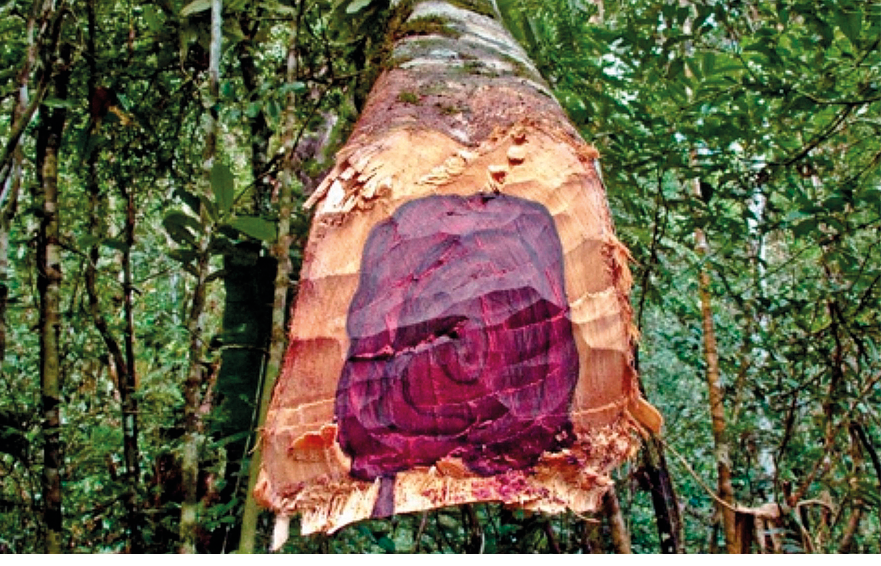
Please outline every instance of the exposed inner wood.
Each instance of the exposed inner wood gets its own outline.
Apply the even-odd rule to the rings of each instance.
[[[332,531],[380,512],[404,513],[475,501],[497,501],[545,512],[594,512],[611,483],[610,472],[634,452],[638,428],[659,429],[662,419],[638,394],[631,356],[636,333],[630,319],[628,253],[615,236],[597,166],[598,153],[577,134],[520,49],[495,21],[440,2],[418,3],[413,15],[442,13],[459,37],[432,35],[403,39],[392,56],[396,66],[379,77],[350,141],[338,155],[336,166],[308,202],[316,211],[305,255],[283,374],[277,384],[262,437],[264,461],[256,492],[259,500],[283,517],[301,513],[301,532]],[[388,219],[415,223],[427,234],[444,232],[443,223],[429,211],[409,216],[399,211],[419,201],[441,206],[476,199],[534,203],[509,216],[527,225],[500,231],[482,244],[471,226],[463,238],[476,254],[506,241],[513,254],[523,241],[547,257],[525,261],[504,297],[512,304],[496,311],[486,306],[494,284],[505,289],[503,261],[471,262],[463,275],[448,267],[449,290],[437,279],[424,288],[434,294],[465,292],[442,308],[420,303],[414,289],[393,278],[373,281],[374,289],[363,292],[365,271],[390,270],[397,264],[419,272],[417,258],[393,252],[403,229]],[[458,406],[430,423],[415,414],[395,417],[388,400],[364,409],[358,401],[378,394],[373,384],[400,380],[388,359],[406,358],[409,370],[425,376],[448,365],[455,380],[469,374],[476,385],[443,392],[418,387],[406,402],[426,408],[430,396]],[[536,362],[558,385],[548,386],[526,410],[526,398],[481,404],[480,382],[500,373],[502,357],[526,369],[530,358],[513,336],[521,318],[535,332],[523,331],[521,338],[532,345],[557,335]],[[387,257],[373,249],[377,225],[388,227]],[[539,371],[522,370],[516,379],[540,390]],[[526,419],[510,417],[519,410],[546,424],[527,430]],[[495,429],[485,438],[462,430],[477,425]],[[436,248],[414,244],[410,252],[429,256]],[[469,285],[483,270],[491,272],[484,285]],[[431,447],[405,448],[420,439],[432,438]],[[525,226],[540,227],[546,216],[548,228],[530,235]],[[555,231],[556,251],[541,239]],[[353,310],[353,300],[372,304],[366,311]],[[402,331],[408,317],[424,327]],[[393,423],[392,431],[380,439],[380,424]],[[402,465],[393,465],[395,449],[402,451]],[[394,382],[378,396],[396,394]],[[496,368],[482,374],[474,364]],[[548,401],[562,392],[564,404]],[[387,300],[387,317],[377,315]],[[491,446],[478,455],[476,444]],[[543,213],[530,217],[532,205]],[[485,319],[471,314],[481,308]]]

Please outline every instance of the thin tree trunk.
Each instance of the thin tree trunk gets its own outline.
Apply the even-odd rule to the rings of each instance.
[[[666,461],[662,442],[657,435],[653,435],[648,438],[643,447],[642,454],[642,467],[645,474],[655,513],[655,519],[660,541],[661,552],[665,554],[677,554],[685,552],[682,534],[682,521],[678,501]]]
[[[695,250],[699,260],[698,288],[700,300],[703,336],[703,350],[708,391],[718,477],[718,497],[726,504],[717,506],[722,518],[722,526],[728,554],[734,554],[739,552],[733,487],[731,481],[731,471],[730,448],[725,431],[726,427],[718,352],[713,315],[711,283],[709,272],[704,264],[709,254],[709,244],[703,229],[695,228]],[[691,181],[693,197],[702,199],[701,179],[697,177]],[[691,34],[692,21],[688,17],[684,24],[685,34]],[[696,163],[696,152],[693,148],[689,157],[692,165]],[[683,45],[687,53],[692,50],[689,42]],[[693,73],[686,67],[686,75],[693,79]],[[680,6],[689,6],[685,0],[679,0]]]
[[[296,98],[293,92],[288,94],[284,146],[286,159],[282,175],[278,198],[279,221],[278,226],[278,238],[271,252],[278,262],[276,276],[272,315],[272,325],[270,351],[260,395],[257,422],[262,425],[265,421],[275,382],[280,374],[287,345],[286,325],[291,266],[290,257],[291,233],[291,219],[293,215],[293,186],[295,173],[293,167]],[[262,444],[258,440],[250,460],[247,496],[242,522],[239,549],[239,553],[253,553],[256,547],[258,521],[260,509],[254,497],[254,492],[262,465]],[[292,41],[287,57],[287,75],[289,83],[294,80],[297,70],[296,42]]]
[[[180,543],[180,553],[196,553],[196,546],[198,519],[197,511],[198,503],[199,453],[200,445],[200,424],[199,411],[202,398],[202,387],[204,380],[203,356],[204,352],[203,331],[208,268],[208,253],[204,248],[196,265],[197,277],[187,321],[187,330],[190,338],[189,347],[188,372],[184,392],[184,411],[185,433],[181,472],[184,499],[181,504]]]
[[[134,308],[133,303],[134,287],[132,271],[132,250],[135,244],[136,212],[133,189],[124,185],[122,189],[126,204],[126,217],[124,234],[125,242],[122,261],[123,275],[123,304],[125,324],[124,332],[125,372],[120,375],[119,381],[123,418],[122,424],[125,471],[128,487],[126,504],[128,516],[129,540],[132,552],[137,553],[142,550],[142,519],[139,508],[140,476],[138,426],[137,375],[136,358],[134,344]]]
[[[877,493],[881,496],[881,458],[871,441],[870,441],[863,425],[859,422],[855,422],[851,425],[853,431],[868,454],[876,476]],[[881,518],[881,505],[878,509],[879,518]]]
[[[134,231],[135,213],[130,190],[122,189],[128,199],[124,233],[125,243],[122,262],[123,274],[124,316],[126,321],[125,338],[125,353],[113,334],[101,310],[97,281],[97,266],[100,256],[100,241],[107,233],[105,218],[106,208],[98,179],[97,164],[99,152],[93,148],[85,157],[89,198],[89,228],[96,241],[89,251],[89,259],[85,274],[85,284],[91,317],[106,347],[117,378],[116,383],[120,395],[122,414],[123,454],[127,492],[124,499],[128,536],[128,550],[136,554],[142,550],[142,523],[138,507],[138,486],[140,479],[139,454],[137,426],[137,402],[134,395],[136,382],[133,343],[131,260],[131,248],[134,243]],[[87,41],[89,73],[88,88],[90,103],[98,94],[98,74],[95,41],[97,26],[95,15],[95,0],[90,0],[87,6],[89,31]],[[97,131],[86,131],[85,136],[97,135]],[[94,128],[98,122],[92,122]]]
[[[23,168],[23,154],[20,148],[16,147],[13,156],[10,175],[2,186],[2,198],[0,198],[0,368],[2,368],[6,353],[7,330],[6,313],[8,304],[9,292],[8,282],[9,278],[9,239],[12,222],[16,212],[21,185]],[[15,123],[19,119],[27,104],[27,85],[29,70],[27,69],[21,74],[18,103],[14,106],[11,123]]]
[[[60,288],[62,279],[60,245],[58,162],[67,113],[64,107],[51,109],[44,107],[41,113],[44,117],[38,134],[37,153],[38,181],[41,194],[41,206],[37,258],[37,278],[40,301],[40,368],[43,421],[44,462],[43,480],[44,520],[46,530],[45,549],[46,553],[60,553],[62,549],[62,510],[61,471],[62,465],[60,404],[61,399],[60,336]],[[70,46],[62,45],[59,66],[54,77],[54,95],[61,100],[67,99],[70,73],[66,63],[70,57]]]
[[[13,117],[5,144],[0,152],[0,188],[4,189],[0,197],[0,207],[4,207],[7,197],[7,181],[17,159],[15,155],[19,148],[21,138],[52,83],[51,65],[47,63],[55,52],[60,35],[62,15],[57,12],[54,0],[34,0],[27,26],[27,36],[28,48],[22,68],[18,76],[19,82],[19,96],[18,107],[13,113]],[[36,87],[29,96],[30,73],[36,68],[37,59],[43,57],[47,65],[38,71]]]
[[[609,524],[613,547],[618,554],[632,554],[630,534],[620,506],[616,491],[613,488],[605,494],[603,501],[603,509]]]
[[[247,467],[249,451],[255,442],[261,383],[266,371],[268,351],[271,340],[271,299],[267,295],[273,292],[277,263],[274,259],[263,256],[263,245],[247,240],[236,245],[235,250],[224,256],[224,276],[225,298],[223,310],[221,367],[217,377],[217,390],[219,401],[214,408],[222,415],[213,431],[220,439],[237,435],[242,439],[225,442],[227,484],[221,494],[221,500],[247,501],[248,497],[239,498],[249,481]],[[273,188],[269,170],[269,146],[273,131],[268,122],[265,111],[262,107],[249,121],[251,154],[249,162],[253,181],[251,215],[258,216],[273,212]],[[262,97],[260,72],[256,58],[259,54],[259,43],[254,38],[263,22],[261,11],[258,7],[256,12],[244,11],[237,18],[245,38],[236,44],[237,61],[248,101],[257,101]],[[241,523],[236,522],[225,525],[220,551],[225,551],[228,543],[239,544]],[[244,506],[238,504],[227,511],[231,516],[240,514]],[[246,396],[254,403],[243,403],[239,400]],[[240,434],[251,431],[243,438]]]
[[[666,460],[663,442],[659,434],[652,433],[642,447],[642,466],[646,487],[651,495],[662,554],[682,554],[685,548],[683,540],[682,523],[678,500]],[[659,264],[658,250],[667,223],[666,204],[662,202],[661,177],[659,173],[653,227],[653,231],[649,254],[650,259],[642,275],[640,286],[642,290],[636,314],[637,327],[642,327],[644,308],[652,278],[652,269]],[[640,361],[638,346],[634,357],[637,374],[640,375]],[[641,379],[640,388],[644,390]]]
[[[42,22],[41,28],[46,26],[51,15],[51,6],[43,0],[35,0],[31,13],[26,24],[27,50],[21,69],[18,74],[18,96],[13,108],[10,122],[12,131],[0,161],[3,165],[3,173],[0,177],[0,369],[5,358],[7,329],[6,314],[9,293],[8,280],[9,272],[8,255],[11,224],[16,212],[22,179],[24,156],[18,141],[49,84],[49,73],[43,73],[42,85],[33,101],[29,95],[29,86],[32,72],[37,63],[38,45],[36,35],[38,19]]]
[[[0,211],[0,367],[2,369],[6,354],[7,330],[6,314],[9,297],[9,288],[8,284],[9,276],[9,236],[12,222],[17,204],[18,194],[21,182],[20,160],[14,165],[10,178],[7,180],[9,199]]]
[[[713,317],[711,282],[709,273],[706,266],[702,264],[699,271],[699,288],[702,322],[704,355],[706,377],[709,393],[709,398],[718,477],[718,497],[728,505],[719,505],[722,520],[727,552],[731,554],[739,552],[734,505],[734,492],[731,480],[731,470],[730,449],[727,438],[720,370]],[[705,234],[701,229],[695,229],[696,251],[702,262],[708,257],[709,247]],[[699,179],[694,179],[693,186],[696,196],[700,197],[700,188]]]
[[[858,427],[851,426],[851,457],[853,465],[850,482],[853,489],[853,496],[852,510],[843,534],[837,545],[836,552],[843,554],[852,553],[864,512],[865,502],[859,491],[859,480],[865,475],[864,464],[864,459],[862,451],[863,446],[859,437]]]
[[[186,325],[189,337],[189,350],[188,371],[184,389],[184,402],[185,434],[181,471],[184,496],[181,505],[180,536],[180,553],[195,553],[198,530],[198,484],[200,467],[199,458],[201,432],[200,413],[205,373],[203,364],[205,308],[209,270],[211,230],[207,213],[201,205],[200,217],[202,226],[209,232],[200,235],[194,291]],[[209,67],[208,110],[203,159],[204,178],[209,178],[217,154],[218,116],[215,103],[218,97],[219,85],[219,71],[222,35],[222,0],[211,0],[211,42],[209,54]]]

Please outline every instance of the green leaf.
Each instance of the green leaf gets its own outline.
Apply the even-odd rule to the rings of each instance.
[[[281,109],[278,103],[274,100],[270,99],[267,103],[265,107],[266,113],[270,120],[274,121],[278,120],[281,114]]]
[[[182,200],[185,205],[195,212],[198,213],[200,205],[200,198],[194,193],[184,188],[175,188],[174,195]]]
[[[245,115],[249,118],[254,118],[258,116],[262,109],[262,104],[259,100],[257,101],[253,101],[249,103],[245,110]]]
[[[861,26],[863,18],[862,12],[857,10],[850,11],[840,10],[835,13],[835,19],[838,26],[851,43],[855,44],[859,38],[861,30]]]
[[[46,97],[42,102],[43,105],[50,108],[61,108],[70,109],[74,108],[75,104],[72,100],[63,100],[58,98],[52,97]]]
[[[103,240],[102,244],[113,249],[124,252],[130,247],[124,240],[118,239],[110,238]]]
[[[241,216],[232,219],[228,224],[240,232],[255,239],[263,241],[273,241],[276,237],[276,224],[260,217],[250,216]]]
[[[103,239],[89,234],[87,234],[77,239],[77,244],[80,249],[90,248],[94,246],[99,245],[103,242]]]
[[[155,32],[161,30],[163,23],[161,16],[161,14],[155,6],[148,5],[143,7],[143,15],[149,29]]]
[[[204,11],[210,9],[211,7],[212,0],[195,0],[184,7],[181,11],[181,16],[186,17],[196,13]]]
[[[233,205],[235,196],[235,181],[231,170],[227,165],[220,163],[215,163],[212,167],[210,175],[210,182],[214,196],[214,201],[219,214],[222,216],[228,213],[231,209]]]
[[[395,552],[396,546],[393,540],[387,536],[384,536],[378,539],[377,543],[381,548],[387,552],[391,553]]]
[[[171,238],[177,243],[181,245],[194,245],[196,241],[195,234],[200,232],[201,227],[198,221],[194,218],[180,211],[172,211],[167,214],[163,220],[163,226]]]
[[[273,0],[262,3],[261,7],[269,11],[286,15],[293,15],[297,14],[297,10],[293,7],[284,5],[278,2]]]
[[[371,4],[372,0],[354,0],[347,6],[346,11],[347,14],[353,14],[359,12],[370,4]]]
[[[189,273],[193,275],[198,275],[192,265],[192,263],[198,258],[198,254],[195,250],[183,249],[175,249],[177,250],[172,250],[168,253],[168,257],[180,263],[185,269]]]

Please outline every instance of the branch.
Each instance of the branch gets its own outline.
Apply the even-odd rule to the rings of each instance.
[[[713,489],[708,486],[690,466],[683,456],[682,456],[665,441],[663,439],[659,439],[662,444],[672,453],[677,457],[685,468],[705,491],[710,495],[713,500],[721,506],[735,512],[739,511],[738,507],[732,505],[720,498]]]
[[[26,128],[30,123],[33,116],[37,108],[43,101],[51,81],[51,73],[44,73],[41,80],[34,97],[30,102],[28,106],[19,118],[12,126],[9,137],[5,146],[0,154],[0,186],[6,187],[6,181],[12,168],[13,155]],[[0,209],[8,195],[8,189],[4,188],[2,193],[0,193]]]

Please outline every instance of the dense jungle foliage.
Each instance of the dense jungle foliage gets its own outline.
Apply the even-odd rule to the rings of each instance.
[[[226,552],[267,546],[272,519],[264,512],[253,526],[243,519],[262,383],[277,372],[271,355],[293,295],[309,219],[301,203],[325,173],[359,113],[401,14],[381,0],[6,0],[0,3],[0,548],[0,552]],[[881,2],[873,0],[498,0],[497,7],[516,39],[527,49],[585,139],[598,146],[617,233],[633,252],[634,312],[642,334],[637,355],[646,397],[665,414],[666,425],[616,477],[616,494],[596,516],[537,516],[484,504],[357,524],[330,536],[292,537],[284,551],[305,552],[725,552],[730,519],[754,535],[753,552],[881,552]]]

